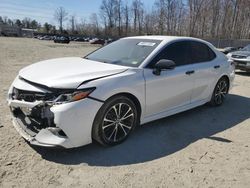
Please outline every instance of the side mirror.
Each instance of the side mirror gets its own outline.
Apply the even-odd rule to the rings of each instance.
[[[161,71],[164,70],[174,69],[176,65],[174,61],[165,59],[162,59],[160,60],[156,63],[154,68],[153,70],[153,74],[158,75],[160,75]]]

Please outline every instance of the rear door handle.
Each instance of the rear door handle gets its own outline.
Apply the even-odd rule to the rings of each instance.
[[[216,69],[220,68],[220,65],[215,65],[214,68]]]
[[[187,71],[186,74],[189,75],[194,74],[196,72],[193,70],[189,71]]]

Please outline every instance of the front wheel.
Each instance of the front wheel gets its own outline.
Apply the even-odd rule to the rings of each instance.
[[[129,135],[132,131],[135,126],[136,126],[138,118],[138,114],[136,108],[136,107],[132,100],[124,96],[116,96],[106,101],[97,114],[93,125],[92,134],[93,139],[103,145],[115,145],[120,143],[124,141]]]
[[[229,84],[227,79],[224,77],[222,77],[217,83],[214,89],[212,97],[210,103],[213,106],[221,106],[219,105],[223,104],[225,98],[228,93],[229,88]]]

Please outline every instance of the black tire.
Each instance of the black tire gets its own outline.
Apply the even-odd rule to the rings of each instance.
[[[111,146],[119,144],[125,140],[126,140],[129,135],[133,130],[135,128],[138,121],[138,113],[135,105],[133,101],[128,98],[124,96],[115,96],[106,101],[100,109],[97,114],[94,121],[92,131],[92,138],[96,141],[102,145],[107,146]]]
[[[223,77],[222,77],[217,83],[214,89],[211,100],[209,104],[213,106],[218,106],[222,105],[225,99],[227,94],[228,94],[229,88],[229,83],[227,78]]]

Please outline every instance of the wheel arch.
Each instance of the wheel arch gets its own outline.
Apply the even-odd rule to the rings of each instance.
[[[214,102],[214,95],[217,85],[220,81],[221,79],[225,79],[228,85],[227,90],[227,94],[229,92],[230,84],[230,80],[228,75],[224,74],[220,76],[215,85],[209,101],[209,104],[212,106],[218,106],[222,104],[223,103],[218,104]]]
[[[138,113],[138,121],[140,121],[142,112],[142,107],[140,102],[138,98],[134,95],[130,93],[126,92],[120,92],[122,93],[117,93],[109,97],[106,101],[109,100],[114,97],[120,96],[124,96],[128,98],[133,101],[136,107],[136,109]]]
[[[121,96],[126,97],[132,101],[135,105],[138,115],[138,117],[136,125],[138,125],[140,124],[142,109],[141,104],[138,98],[134,95],[130,93],[126,92],[121,92],[113,95],[106,99],[103,104],[100,108],[98,112],[96,113],[92,127],[91,133],[92,141],[96,141],[102,144],[103,144],[101,140],[100,136],[98,136],[98,129],[95,128],[98,123],[98,114],[102,108],[106,101],[111,100],[116,97],[120,97]]]
[[[221,79],[224,78],[226,79],[228,84],[228,88],[230,88],[230,80],[228,75],[225,74],[223,75],[219,78],[217,82]]]
[[[227,80],[228,84],[229,87],[227,88],[230,88],[230,80],[228,75],[227,74],[223,74],[219,76],[218,79],[215,80],[211,86],[211,92],[208,99],[210,100],[208,100],[209,102],[212,98],[213,93],[217,83],[218,83],[220,79],[225,78]],[[229,89],[227,90],[229,91]]]

